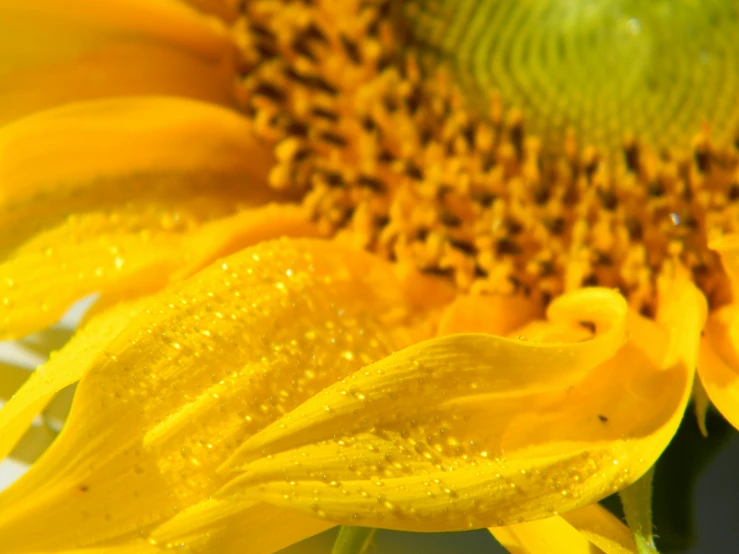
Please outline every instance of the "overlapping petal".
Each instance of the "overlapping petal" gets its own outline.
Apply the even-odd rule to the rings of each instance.
[[[53,396],[67,386],[79,380],[92,363],[101,353],[109,341],[113,339],[144,306],[148,299],[144,298],[134,301],[123,301],[91,318],[77,333],[66,347],[55,354],[44,364],[37,368],[0,411],[0,460],[8,454],[31,424],[34,417],[46,406]]]
[[[271,156],[270,151],[257,142],[247,119],[226,109],[195,101],[170,97],[149,97],[109,99],[77,104],[40,113],[0,129],[0,179],[3,185],[0,195],[4,251],[48,225],[62,221],[71,213],[90,211],[112,211],[111,217],[135,217],[160,227],[184,226],[233,211],[240,205],[252,206],[277,198],[266,185]]]
[[[614,554],[637,554],[637,549],[629,529],[607,510],[598,504],[592,504],[563,515],[502,527],[491,528],[490,530],[499,542],[512,554],[593,554],[597,553]]]
[[[408,305],[402,285],[390,265],[366,254],[321,241],[284,241],[259,244],[217,263],[164,292],[106,346],[80,383],[68,423],[57,441],[23,478],[0,496],[0,539],[6,552],[23,552],[49,548],[72,548],[132,540],[172,521],[158,532],[163,539],[202,545],[203,538],[230,536],[243,552],[271,552],[260,533],[246,533],[245,518],[268,514],[290,527],[289,511],[242,504],[237,512],[208,503],[212,494],[226,483],[227,477],[216,471],[243,440],[331,383],[411,342],[407,326],[422,315]],[[203,536],[193,537],[189,525],[177,526],[175,517],[188,518],[187,508],[211,515]],[[309,535],[327,527],[327,522],[296,514],[296,528]]]
[[[87,293],[143,287],[154,291],[168,283],[174,271],[183,276],[219,257],[261,240],[287,235],[314,235],[297,207],[263,205],[276,197],[266,187],[265,151],[253,138],[248,122],[234,112],[189,100],[154,97],[100,101],[57,109],[23,120],[0,131],[0,175],[4,185],[0,200],[4,210],[0,223],[3,248],[14,253],[0,268],[0,336],[17,337],[52,323],[76,300]]]
[[[69,2],[57,0],[1,0],[0,5],[0,34],[3,38],[3,47],[0,51],[0,125],[38,111],[72,102],[108,97],[154,94],[180,95],[220,103],[231,102],[235,71],[234,48],[225,30],[213,20],[207,19],[176,0],[109,0],[104,3],[88,0]]]
[[[101,229],[95,229],[98,217],[89,215],[79,218],[84,228],[83,233],[68,223],[38,237],[30,244],[26,244],[12,259],[0,265],[0,294],[4,302],[0,307],[0,334],[1,338],[19,337],[55,322],[74,301],[92,292],[118,293],[135,289],[138,294],[150,293],[164,287],[168,282],[185,277],[218,258],[260,241],[283,236],[309,236],[317,234],[314,227],[307,221],[299,207],[290,205],[269,205],[249,210],[205,224],[185,233],[142,230],[108,230],[109,220],[104,216],[100,222]],[[122,218],[114,225],[125,228],[130,221]]]
[[[712,313],[705,328],[705,334],[701,342],[700,356],[698,362],[698,370],[701,382],[707,394],[711,401],[721,413],[735,428],[739,429],[739,348],[739,313],[736,306],[729,306]]]
[[[331,521],[427,532],[511,524],[581,508],[634,481],[652,465],[677,429],[690,394],[697,343],[705,316],[705,299],[686,278],[679,276],[666,281],[660,298],[660,323],[641,321],[656,327],[650,338],[661,337],[660,344],[641,349],[640,337],[632,335],[623,347],[611,338],[611,346],[591,349],[582,367],[557,367],[556,356],[569,357],[575,366],[578,351],[600,341],[609,345],[609,334],[620,328],[615,316],[625,317],[620,310],[610,310],[611,326],[596,315],[606,315],[609,290],[583,290],[563,297],[550,308],[550,319],[567,321],[595,321],[599,332],[588,342],[544,344],[509,341],[493,336],[458,335],[416,345],[361,370],[306,402],[253,437],[227,462],[226,467],[237,473],[233,481],[218,495],[223,498],[254,498],[316,514]]]
[[[698,372],[702,385],[711,401],[722,414],[735,428],[739,429],[739,255],[739,236],[732,235],[713,242],[710,246],[719,253],[725,270],[731,282],[734,299],[734,303],[713,312],[708,320],[701,343],[700,356],[698,362]]]

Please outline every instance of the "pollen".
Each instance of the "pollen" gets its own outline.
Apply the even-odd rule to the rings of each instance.
[[[718,258],[707,246],[711,238],[739,230],[739,153],[735,144],[712,143],[709,125],[696,129],[693,140],[683,148],[663,149],[626,137],[615,150],[581,143],[573,130],[564,132],[557,143],[528,134],[522,110],[505,106],[498,92],[489,90],[484,110],[472,105],[443,64],[430,70],[406,44],[394,3],[383,1],[315,2],[256,1],[247,3],[234,29],[242,49],[243,73],[238,96],[260,139],[273,146],[276,161],[269,177],[272,187],[293,192],[325,235],[350,242],[388,259],[453,281],[460,292],[476,294],[523,294],[545,302],[564,292],[590,285],[618,288],[634,308],[648,315],[654,312],[657,277],[666,265],[678,261],[689,269],[713,306],[725,302],[727,287]]]

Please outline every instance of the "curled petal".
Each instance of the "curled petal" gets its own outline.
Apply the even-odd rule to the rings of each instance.
[[[162,537],[181,533],[173,517],[208,500],[228,479],[216,471],[241,442],[323,388],[410,342],[405,323],[418,316],[406,302],[392,266],[366,253],[353,251],[329,242],[281,240],[251,247],[205,268],[186,281],[165,290],[94,357],[78,388],[66,427],[48,451],[19,481],[0,495],[0,541],[8,554],[36,549],[103,546],[158,531]],[[261,540],[257,533],[239,535],[243,520],[224,509],[210,519],[240,540],[244,553]],[[184,537],[182,541],[207,542],[211,528],[202,535]],[[325,521],[303,529],[325,528]]]
[[[739,313],[736,306],[732,305],[721,309],[712,313],[707,323],[701,343],[700,354],[698,361],[698,373],[703,387],[710,400],[722,414],[735,428],[739,429]]]
[[[223,467],[235,475],[218,496],[231,499],[248,498],[305,511],[336,522],[418,531],[436,531],[507,525],[563,513],[587,505],[637,480],[655,461],[677,429],[689,396],[694,370],[690,362],[706,314],[703,296],[688,280],[676,277],[660,301],[660,310],[668,314],[679,310],[686,321],[665,333],[659,349],[674,365],[664,369],[640,349],[639,337],[634,336],[622,347],[623,337],[612,336],[626,318],[618,301],[608,305],[609,291],[587,289],[561,298],[549,310],[550,317],[562,323],[593,320],[599,332],[589,341],[570,344],[535,344],[482,335],[455,335],[416,345],[360,370],[307,401],[247,441]],[[593,344],[604,345],[580,359],[577,354]],[[600,301],[588,301],[590,293]]]
[[[567,387],[578,381],[587,371],[612,357],[625,341],[626,303],[619,294],[603,289],[590,289],[576,292],[553,301],[549,311],[551,318],[561,324],[594,319],[607,330],[592,340],[568,344],[539,344],[482,334],[461,334],[442,337],[414,345],[383,360],[316,396],[274,425],[247,441],[230,463],[235,464],[248,459],[309,443],[331,433],[337,424],[367,428],[393,418],[395,413],[389,406],[397,401],[406,410],[471,395],[487,395],[492,403],[496,396],[528,394]]]
[[[227,103],[231,101],[234,73],[234,47],[222,27],[173,0],[110,0],[102,4],[93,0],[62,1],[58,0],[3,0],[0,4],[0,34],[3,38],[3,48],[0,52],[0,126],[31,113],[68,103],[112,96],[159,94],[181,95],[214,102]]]

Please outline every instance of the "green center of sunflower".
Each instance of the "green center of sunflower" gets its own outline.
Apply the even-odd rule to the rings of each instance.
[[[692,78],[677,70],[704,50],[715,56],[721,36],[702,46],[701,22],[689,22],[683,5],[680,29],[657,33],[657,14],[678,12],[662,1],[631,16],[634,2],[609,2],[596,11],[589,2],[548,2],[442,3],[436,10],[378,0],[371,2],[250,2],[237,29],[244,53],[243,105],[260,137],[274,145],[277,162],[269,177],[274,187],[298,191],[308,214],[327,235],[347,240],[397,262],[451,278],[462,292],[524,294],[546,300],[563,292],[590,284],[619,288],[635,308],[650,314],[656,294],[656,278],[667,260],[681,260],[714,305],[722,303],[727,285],[717,257],[707,246],[710,237],[736,231],[739,226],[739,155],[734,147],[713,146],[706,126],[699,132],[701,118],[712,118],[724,134],[733,120],[725,115],[737,104],[715,96],[719,77],[709,79],[699,62]],[[430,36],[441,53],[454,56],[454,73],[439,63],[432,69],[415,48]],[[612,137],[626,129],[645,140],[624,139],[617,148],[578,145],[575,136]],[[545,131],[568,124],[576,130],[560,131],[556,142],[529,137],[524,128],[524,113]],[[694,92],[691,102],[675,101],[680,118],[673,118],[660,98],[677,86]],[[669,126],[679,139],[693,135],[691,149],[654,151]],[[724,15],[717,1],[701,12],[704,19],[724,34]],[[463,92],[466,81],[497,88],[481,110],[480,97]],[[506,64],[474,62],[467,78],[457,77],[481,51],[509,60]],[[603,21],[622,21],[636,36],[596,32]],[[598,52],[610,52],[592,83],[586,67],[598,65]],[[521,109],[504,110],[501,99],[521,100]],[[728,90],[735,84],[734,68],[723,67]],[[556,66],[561,69],[547,86],[536,85]],[[643,50],[651,53],[648,60],[635,58],[631,69],[626,62]],[[684,46],[679,55],[669,55],[671,40]],[[720,64],[735,59],[727,43]],[[642,116],[621,106],[625,98]],[[583,61],[579,70],[571,66],[577,55]],[[449,18],[438,19],[454,4]],[[508,84],[526,82],[514,90]]]
[[[732,39],[739,31],[739,5],[723,0],[413,0],[403,3],[414,39],[421,48],[449,61],[465,91],[484,99],[486,91],[497,88],[505,100],[520,107],[536,132],[548,137],[560,136],[567,127],[572,127],[580,138],[601,147],[618,148],[625,135],[632,135],[655,147],[687,146],[686,141],[708,120],[714,139],[732,139],[739,122],[739,77],[736,70],[739,59],[739,43]]]

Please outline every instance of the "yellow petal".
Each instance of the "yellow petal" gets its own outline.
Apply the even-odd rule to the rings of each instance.
[[[234,112],[193,100],[154,96],[131,98],[117,98],[77,104],[51,110],[26,118],[0,129],[0,178],[3,184],[0,200],[4,220],[22,213],[38,217],[39,208],[67,213],[72,208],[97,206],[112,199],[124,202],[140,192],[149,198],[185,187],[189,189],[173,196],[180,198],[188,192],[209,190],[213,194],[230,194],[238,200],[238,190],[243,198],[252,199],[262,190],[268,190],[266,176],[270,166],[271,154],[253,138],[249,122]]]
[[[238,15],[238,6],[236,1],[232,0],[183,0],[188,4],[200,11],[204,13],[216,15],[221,19],[225,21],[233,21]]]
[[[150,544],[146,541],[142,540],[134,540],[127,543],[117,545],[94,548],[80,548],[59,550],[57,549],[53,550],[53,554],[161,554],[165,549]],[[41,552],[30,552],[27,554],[49,554],[49,550]]]
[[[710,242],[709,247],[717,252],[720,256],[722,265],[726,273],[730,280],[735,299],[739,293],[739,234],[732,234],[717,239]]]
[[[490,528],[491,533],[512,554],[569,554],[603,552],[607,554],[638,554],[630,531],[624,524],[599,504],[592,504],[563,515],[504,527]]]
[[[425,405],[473,394],[489,396],[491,403],[496,396],[528,394],[566,387],[575,383],[589,370],[612,357],[625,341],[626,303],[619,294],[604,289],[584,289],[553,301],[549,309],[550,317],[559,321],[595,320],[607,330],[593,340],[565,345],[555,344],[538,344],[481,334],[462,334],[443,337],[420,343],[395,354],[367,369],[365,375],[356,375],[309,400],[294,412],[283,417],[279,423],[264,430],[247,442],[229,464],[238,464],[261,453],[278,452],[286,447],[294,447],[309,443],[333,431],[338,423],[348,427],[363,421],[365,427],[394,414],[392,400],[397,400],[406,411]],[[363,407],[357,411],[357,402]]]
[[[56,0],[3,0],[0,4],[0,34],[3,38],[3,48],[0,52],[0,125],[29,114],[66,103],[112,96],[156,94],[181,95],[214,102],[231,102],[234,74],[234,49],[224,29],[174,0],[108,0],[103,4],[94,0],[67,2]]]
[[[54,246],[42,251],[24,252],[0,266],[0,337],[4,339],[20,337],[54,323],[75,301],[92,292],[130,288],[139,283],[147,283],[153,291],[166,285],[169,274],[181,265],[181,242],[177,236],[167,233],[151,236],[139,233],[125,233],[72,237],[64,227],[58,233],[52,232]]]
[[[257,206],[280,197],[269,189],[266,179],[271,156],[251,135],[249,122],[233,112],[191,100],[162,97],[101,100],[48,111],[0,129],[0,181],[4,182],[0,196],[0,257],[36,235],[31,251],[45,241],[38,233],[64,225],[74,233],[99,232],[106,228],[119,232],[124,229],[133,232],[144,230],[181,231],[245,207]],[[93,229],[85,229],[85,224],[73,218],[86,213],[94,220]]]
[[[168,288],[99,354],[79,385],[69,419],[59,438],[29,472],[0,496],[0,542],[5,552],[93,545],[145,534],[184,510],[208,500],[228,479],[215,471],[244,439],[330,384],[409,342],[404,322],[416,315],[408,310],[392,266],[368,254],[343,248],[328,241],[280,241],[259,244],[213,264],[179,285]],[[241,518],[227,518],[230,533],[238,534]],[[261,539],[257,536],[242,536],[244,546]]]
[[[710,400],[722,414],[735,428],[739,429],[739,235],[733,234],[714,241],[709,246],[718,252],[723,266],[731,282],[734,303],[713,312],[708,320],[701,343],[698,364],[698,373],[702,384]]]
[[[590,541],[559,516],[549,518],[502,527],[491,528],[490,530],[493,535],[510,554],[594,554]]]
[[[306,538],[330,528],[333,524],[320,519],[306,516],[297,512],[261,503],[249,502],[228,502],[209,499],[182,512],[152,531],[150,540],[162,545],[171,544],[185,544],[190,548],[197,550],[207,547],[207,551],[222,554],[270,554]]]
[[[504,336],[532,320],[541,316],[541,309],[538,303],[526,298],[516,296],[512,297],[504,296],[462,296],[453,302],[445,311],[440,322],[439,335],[472,332]]]
[[[270,205],[250,210],[197,227],[189,233],[164,232],[156,229],[131,230],[140,224],[140,219],[134,214],[131,219],[119,215],[112,224],[108,217],[93,213],[81,216],[39,236],[22,247],[10,261],[0,265],[0,338],[18,337],[52,324],[77,300],[92,292],[113,292],[137,288],[139,293],[160,289],[170,281],[190,274],[219,257],[262,240],[283,236],[308,236],[316,234],[315,228],[305,218],[301,209],[291,205]]]
[[[237,475],[217,496],[223,499],[256,499],[318,515],[335,522],[418,531],[437,531],[506,525],[561,513],[587,505],[635,481],[652,465],[675,433],[688,400],[694,367],[690,363],[703,323],[705,300],[688,279],[675,279],[660,298],[660,311],[669,314],[679,311],[685,322],[671,328],[661,349],[679,349],[665,358],[674,359],[674,366],[664,369],[639,349],[638,336],[619,349],[621,337],[605,339],[626,318],[605,290],[587,289],[563,296],[549,308],[549,317],[577,321],[595,321],[599,334],[585,343],[540,345],[481,335],[454,335],[416,345],[367,367],[324,390],[250,439],[225,466]],[[574,354],[590,342],[605,346],[580,359]],[[570,372],[564,379],[549,373]],[[572,367],[562,362],[569,354],[571,362]]]
[[[92,363],[94,359],[100,355],[106,344],[145,306],[146,298],[133,301],[122,302],[90,319],[61,351],[56,353],[44,364],[37,369],[0,411],[0,459],[5,457],[32,423],[33,419],[47,404],[55,394],[67,386],[79,380]]]
[[[710,400],[721,413],[735,428],[739,429],[739,311],[736,306],[732,305],[713,312],[706,325],[701,343],[700,354],[698,361],[698,373],[702,384]]]
[[[606,554],[637,554],[637,549],[632,534],[628,527],[600,504],[592,504],[560,516],[592,543]]]

